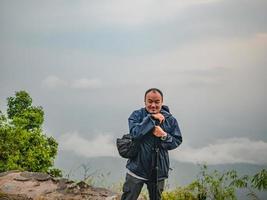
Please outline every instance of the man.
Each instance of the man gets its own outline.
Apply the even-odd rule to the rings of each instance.
[[[126,167],[128,171],[126,175],[126,180],[123,186],[123,193],[121,199],[124,200],[136,200],[138,197],[145,182],[149,192],[149,198],[152,200],[157,200],[161,199],[161,194],[164,188],[164,179],[168,178],[169,164],[169,158],[168,151],[177,148],[182,142],[182,138],[177,121],[170,113],[168,107],[163,105],[163,93],[157,87],[146,90],[144,99],[145,103],[145,107],[135,111],[131,114],[128,120],[130,133],[136,141],[137,140],[140,144],[140,149],[137,156],[127,161]],[[155,179],[156,181],[157,191],[155,191]],[[156,149],[158,149],[158,153],[156,153]],[[158,167],[155,172],[156,165]],[[156,172],[156,180],[155,178],[155,174]]]

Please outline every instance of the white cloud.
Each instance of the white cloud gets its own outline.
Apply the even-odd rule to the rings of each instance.
[[[69,87],[75,89],[95,89],[101,87],[102,83],[100,79],[90,79],[84,78],[78,79],[71,81],[62,79],[56,76],[48,76],[42,81],[42,85],[45,87],[50,88]]]
[[[143,82],[139,81],[140,86],[149,81],[146,79],[146,74],[151,74],[149,82],[154,81],[157,85],[159,81],[158,75],[160,72],[160,79],[162,83],[168,83],[172,88],[174,85],[183,86],[202,85],[206,87],[208,85],[217,87],[218,85],[233,88],[233,84],[242,83],[237,87],[243,88],[245,86],[250,88],[255,86],[259,81],[258,77],[263,74],[256,69],[259,65],[261,63],[265,62],[266,58],[267,42],[267,34],[263,32],[255,34],[247,38],[222,38],[218,37],[212,38],[208,37],[201,40],[192,42],[185,45],[178,46],[174,49],[170,49],[152,55],[148,55],[140,59],[139,63],[127,63],[123,65],[132,66],[128,69],[135,71],[140,70],[139,80],[141,75],[142,77]],[[243,76],[248,74],[251,81],[247,81],[247,77]],[[238,94],[241,90],[235,90]],[[253,71],[253,77],[250,71]]]
[[[267,153],[267,143],[263,141],[259,141],[251,140],[247,138],[231,138],[229,139],[219,140],[212,144],[199,148],[185,147],[182,145],[177,149],[170,152],[170,157],[181,162],[201,163],[214,164],[227,164],[240,163],[263,164],[267,164],[266,151]],[[92,140],[88,140],[76,132],[62,135],[59,140],[60,149],[64,151],[72,151],[79,155],[87,157],[110,156],[115,157],[119,157],[115,144],[115,139],[110,135],[104,134],[100,134]]]
[[[93,79],[81,78],[83,79],[74,80],[71,85],[72,88],[83,89],[93,89],[101,87],[101,81],[98,79]]]
[[[58,76],[51,75],[47,77],[42,81],[42,85],[45,87],[52,88],[60,87],[64,87],[68,85],[67,81],[64,80],[57,77]]]
[[[101,23],[115,24],[128,26],[145,24],[153,22],[160,22],[172,19],[173,18],[178,15],[178,11],[189,6],[198,4],[209,3],[213,3],[221,0],[184,0],[176,1],[174,0],[170,1],[156,0],[158,1],[150,0],[139,0],[133,1],[117,0],[114,1],[97,1],[89,4],[86,2],[82,7],[81,12],[86,16],[93,17],[97,21]],[[89,8],[90,12],[87,12]]]
[[[76,132],[72,133],[70,133],[62,135],[59,140],[59,146],[60,150],[67,151],[72,151],[79,155],[81,155],[87,157],[110,156],[118,156],[118,155],[115,144],[111,135],[104,134],[100,134],[95,137],[94,139],[90,140],[87,139],[82,136]]]
[[[267,164],[267,159],[266,155],[267,149],[267,143],[263,141],[259,141],[251,140],[247,138],[231,138],[229,139],[219,140],[212,144],[199,148],[185,147],[181,146],[179,150],[171,151],[171,156],[175,159],[182,162],[202,163],[213,164],[241,163],[262,164]]]
[[[211,37],[202,38],[202,40],[192,42],[185,45],[177,46],[177,48],[163,53],[157,56],[158,60],[156,62],[163,60],[165,61],[165,65],[174,68],[178,68],[176,67],[187,69],[197,69],[199,70],[213,68],[218,66],[223,67],[232,66],[230,67],[238,66],[242,66],[249,61],[253,63],[257,60],[263,59],[262,53],[266,53],[267,33],[263,32],[264,33],[257,33],[247,38],[233,38]]]
[[[75,27],[88,28],[92,28],[92,24],[98,26],[103,24],[110,25],[116,25],[129,27],[142,25],[155,22],[165,22],[174,18],[181,13],[180,11],[185,8],[191,6],[206,3],[214,3],[222,0],[178,0],[180,1],[172,0],[167,1],[161,0],[137,0],[133,1],[125,0],[117,0],[109,1],[111,0],[97,1],[81,1],[77,1],[68,3],[59,1],[51,3],[48,1],[42,3],[33,1],[29,3],[25,3],[16,2],[16,6],[12,5],[15,3],[10,3],[6,9],[17,15],[17,14],[21,14],[19,20],[11,14],[11,19],[12,23],[20,23],[17,27],[25,29],[32,28],[37,31],[50,29],[53,30],[61,28],[69,28],[69,24]],[[61,21],[60,25],[57,24],[59,20]],[[31,16],[38,16],[38,17],[34,18]],[[15,26],[11,28],[16,28]],[[31,21],[31,23],[27,22]]]

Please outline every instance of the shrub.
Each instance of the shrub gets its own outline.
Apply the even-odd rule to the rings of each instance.
[[[24,91],[15,92],[15,97],[8,97],[7,100],[8,101],[7,116],[0,111],[0,172],[11,170],[24,170],[36,172],[48,172],[51,167],[53,166],[55,157],[57,153],[58,142],[52,137],[47,137],[42,130],[42,124],[44,120],[44,112],[42,107],[32,106],[32,100],[28,93]],[[54,169],[49,172],[59,175],[61,174],[59,169]]]

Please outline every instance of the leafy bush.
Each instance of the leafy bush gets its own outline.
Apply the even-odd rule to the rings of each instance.
[[[172,191],[164,191],[162,194],[162,199],[165,200],[198,200],[198,199],[191,189],[188,187],[178,187]]]
[[[236,190],[240,188],[249,190],[247,196],[253,199],[259,199],[256,194],[255,190],[261,191],[267,189],[267,172],[264,168],[259,172],[253,176],[243,175],[245,176],[239,176],[235,170],[231,170],[226,172],[221,173],[216,170],[212,172],[208,172],[206,164],[201,169],[197,179],[188,185],[183,187],[178,187],[171,191],[164,191],[162,195],[162,200],[236,200]]]
[[[7,100],[8,101],[7,116],[0,111],[0,172],[11,170],[24,170],[36,172],[49,172],[49,169],[53,166],[55,157],[57,153],[58,142],[52,137],[47,137],[43,132],[41,127],[44,120],[44,112],[42,107],[32,106],[32,100],[28,93],[24,91],[15,92],[15,97],[8,97]],[[60,176],[60,170],[54,169],[51,171]]]

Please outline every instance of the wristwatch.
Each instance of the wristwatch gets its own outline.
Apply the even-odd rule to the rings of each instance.
[[[161,137],[160,139],[163,141],[167,139],[167,133],[166,135]]]

